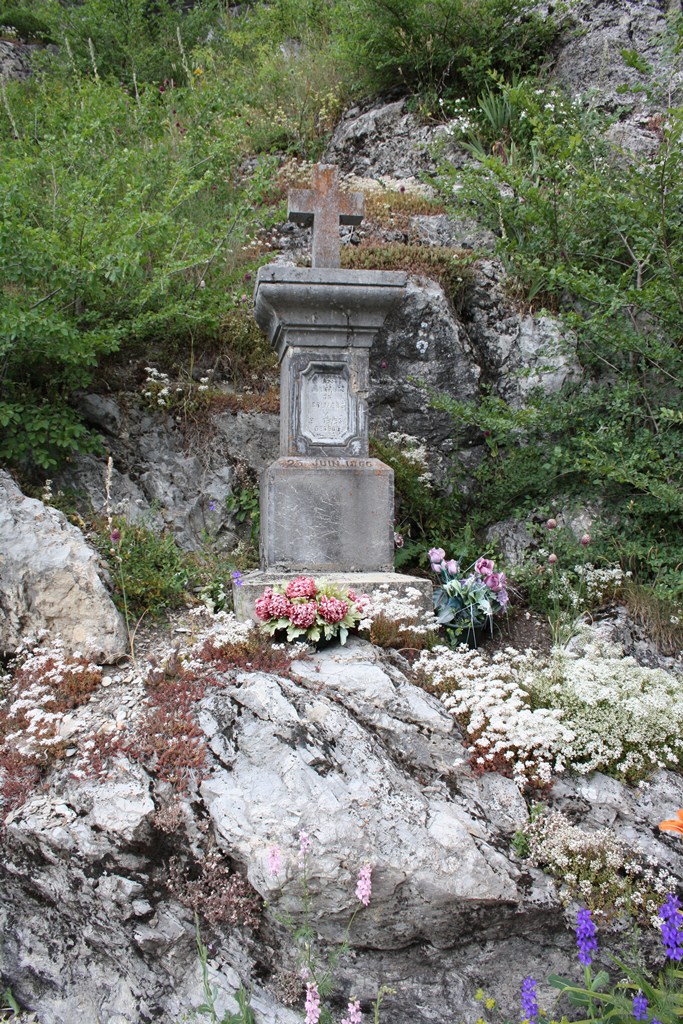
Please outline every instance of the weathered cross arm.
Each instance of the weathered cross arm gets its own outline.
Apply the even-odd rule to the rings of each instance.
[[[315,165],[313,176],[314,189],[292,189],[289,194],[289,219],[300,225],[313,228],[312,249],[312,266],[317,267],[340,267],[340,258],[339,224],[361,224],[364,210],[364,198],[362,193],[342,193],[338,187],[337,168],[331,165]]]

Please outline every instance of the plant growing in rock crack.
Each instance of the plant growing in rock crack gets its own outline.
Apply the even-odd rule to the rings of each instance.
[[[366,863],[358,871],[355,894],[360,906],[354,910],[345,930],[342,942],[323,959],[316,943],[316,936],[311,924],[312,895],[309,886],[309,856],[313,845],[310,837],[303,829],[299,834],[298,862],[301,872],[302,901],[303,921],[297,926],[291,916],[275,914],[276,919],[289,930],[296,950],[296,963],[299,971],[300,991],[305,985],[305,1024],[333,1024],[334,1020],[329,1001],[335,987],[335,970],[342,957],[348,952],[350,931],[356,917],[361,908],[369,906],[372,894],[372,866]],[[362,1017],[361,1002],[352,994],[348,1002],[346,1014],[341,1024],[360,1024]],[[269,850],[268,863],[270,874],[275,878],[282,872],[282,852],[278,846],[274,846]],[[378,1022],[381,1004],[385,997],[394,990],[382,986],[372,1004],[373,1019]]]

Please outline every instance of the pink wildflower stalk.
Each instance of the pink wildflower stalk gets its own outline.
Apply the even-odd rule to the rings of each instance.
[[[372,872],[372,866],[366,865],[359,870],[356,891],[356,896],[361,903],[367,907],[370,903],[372,888],[371,876]]]
[[[281,869],[282,865],[280,848],[277,846],[273,846],[269,852],[268,857],[268,864],[269,870],[272,876],[277,876]]]
[[[308,982],[306,988],[306,994],[305,1007],[306,1011],[305,1024],[318,1024],[321,1012],[320,997],[316,982]]]
[[[360,1007],[360,1001],[357,999],[353,999],[348,1001],[347,1016],[342,1019],[341,1024],[362,1024],[362,1015]]]
[[[312,842],[308,834],[302,830],[299,834],[299,847],[300,857],[304,859],[312,845]]]

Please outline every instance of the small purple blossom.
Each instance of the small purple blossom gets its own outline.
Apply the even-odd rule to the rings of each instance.
[[[318,1024],[321,1012],[320,1001],[320,996],[316,982],[309,982],[306,986],[306,994],[305,1007],[306,1011],[305,1024]]]
[[[632,1004],[633,1016],[638,1021],[643,1021],[647,1020],[648,1015],[647,1011],[648,1007],[648,1003],[647,999],[643,994],[641,990],[633,997]]]
[[[110,538],[111,542],[115,544],[121,541],[121,531],[117,528],[113,528],[110,534]]]
[[[362,1024],[362,1015],[360,1005],[360,1001],[357,999],[352,999],[348,1001],[347,1014],[342,1020],[340,1024]]]
[[[532,977],[528,977],[523,980],[521,991],[521,1005],[524,1016],[524,1020],[531,1022],[536,1022],[538,1016],[539,1010],[537,999],[537,983]]]
[[[209,510],[212,512],[216,512],[218,507],[216,501],[212,499],[209,503]]]
[[[277,846],[273,846],[270,850],[268,856],[268,865],[270,873],[273,876],[278,875],[282,867],[281,854],[280,848]]]
[[[679,961],[683,958],[683,935],[681,931],[681,902],[675,894],[669,893],[659,912],[661,923],[662,939],[669,959]]]
[[[243,585],[243,575],[239,570],[235,570],[231,572],[231,576],[233,580],[235,586],[239,587]]]
[[[581,964],[588,967],[592,962],[592,954],[597,951],[598,946],[596,936],[596,928],[591,916],[591,911],[585,908],[580,908],[577,914],[576,939],[578,950],[578,958]]]
[[[371,879],[372,869],[371,865],[365,865],[359,870],[356,891],[356,896],[363,905],[367,907],[369,905],[372,891],[372,883]]]

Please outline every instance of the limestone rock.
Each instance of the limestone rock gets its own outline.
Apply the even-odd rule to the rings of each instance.
[[[516,310],[504,293],[505,273],[496,260],[481,259],[478,263],[472,286],[467,298],[463,316],[470,341],[489,380],[493,381],[495,391],[514,406],[520,407],[532,389],[541,387],[545,393],[557,393],[566,382],[581,376],[576,353],[576,337],[551,316]]]
[[[27,45],[6,40],[0,40],[0,80],[23,80],[28,78],[31,73],[30,61],[32,48]]]
[[[429,407],[425,386],[452,394],[464,400],[474,398],[478,392],[480,370],[468,335],[457,318],[440,285],[431,280],[409,278],[406,299],[390,314],[371,351],[371,376],[370,403],[371,419],[380,422],[385,430],[399,430],[416,437],[427,439],[429,446],[435,448],[453,433],[448,414],[437,413]]]
[[[103,583],[98,556],[87,544],[79,530],[68,522],[62,513],[22,494],[7,472],[0,471],[0,650],[14,651],[24,636],[46,629],[52,637],[61,636],[70,650],[79,650],[90,657],[111,661],[125,653],[127,646],[124,625]]]
[[[209,971],[223,1013],[238,985],[257,978],[252,1001],[258,1024],[296,1024],[302,1013],[280,1005],[278,971],[296,969],[290,938],[277,919],[288,912],[297,923],[303,914],[298,835],[303,829],[313,841],[308,858],[310,921],[321,942],[339,943],[354,909],[349,951],[338,967],[339,1011],[351,992],[369,1002],[383,983],[398,989],[386,1007],[391,1024],[450,1024],[454,1016],[471,1023],[480,1015],[474,995],[483,977],[508,1016],[517,1011],[521,978],[575,971],[574,935],[565,923],[552,880],[510,854],[511,834],[526,820],[526,805],[512,781],[493,774],[475,778],[461,759],[465,753],[458,729],[439,701],[417,688],[375,648],[357,639],[293,664],[288,678],[260,672],[228,674],[203,700],[198,717],[211,752],[210,774],[196,791],[176,802],[181,812],[172,830],[160,823],[171,793],[121,756],[95,782],[72,764],[52,774],[45,788],[6,819],[0,873],[0,949],[4,981],[25,1005],[36,1008],[41,1024],[127,1024],[180,1022],[203,998],[192,914],[166,887],[172,856],[200,865],[212,845],[229,865],[238,865],[269,905],[259,932],[218,925],[212,931]],[[624,842],[681,876],[683,858],[676,843],[655,832],[652,824],[683,805],[682,780],[663,772],[641,791],[599,775],[557,782],[550,800],[589,830],[610,825]],[[73,712],[79,734],[95,733],[124,701],[133,717],[145,713],[143,691],[120,680]],[[364,863],[374,866],[371,905],[361,909],[354,893],[357,871]],[[274,877],[267,860],[274,844],[282,850],[282,868]]]
[[[683,89],[683,75],[679,70],[670,82],[665,62],[667,0],[580,0],[571,6],[565,29],[560,39],[553,74],[573,95],[585,95],[587,91],[594,90],[600,104],[611,110],[631,106],[640,111],[645,110],[650,102],[641,87],[647,79],[623,59],[622,51],[635,51],[639,58],[650,64],[664,89],[671,88],[674,104]]]
[[[328,144],[324,160],[338,165],[343,173],[351,173],[363,177],[389,177],[401,179],[417,179],[422,172],[435,169],[436,162],[429,148],[438,142],[449,143],[450,139],[446,125],[425,125],[417,115],[406,110],[406,101],[403,99],[392,103],[377,105],[365,111],[355,107],[346,112]],[[453,159],[465,159],[463,152],[453,153]]]

